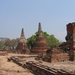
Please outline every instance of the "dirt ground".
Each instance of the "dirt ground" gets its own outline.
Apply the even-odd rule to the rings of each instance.
[[[8,62],[7,59],[10,55],[11,57],[11,54],[10,54],[3,56],[4,55],[0,55],[0,75],[35,75],[33,74],[27,69],[25,69],[20,66],[16,64],[11,61],[12,62]]]
[[[45,65],[51,68],[60,69],[62,69],[69,72],[75,72],[75,60],[74,62],[70,61],[60,62],[53,63],[45,62],[43,62],[43,60],[41,64],[38,60],[37,62],[34,58],[36,57],[33,57],[37,55],[30,55],[30,58],[29,55],[23,54],[25,55],[21,54],[18,54],[8,53],[4,55],[5,54],[1,55],[3,53],[0,53],[0,75],[35,75],[28,70],[29,69],[23,68],[20,66],[16,64],[12,61],[8,62],[7,59],[8,58],[12,56],[25,56],[29,58],[25,58],[25,62],[29,61],[33,61],[37,63],[40,63],[40,64]]]

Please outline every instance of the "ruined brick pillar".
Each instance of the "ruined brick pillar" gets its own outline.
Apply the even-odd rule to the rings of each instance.
[[[70,53],[69,51],[70,56],[70,60],[75,60],[75,23],[74,22],[72,23],[67,24],[67,28],[66,26],[67,30],[66,43],[66,47],[70,48]]]
[[[30,52],[30,51],[27,46],[26,41],[26,39],[24,35],[24,29],[22,27],[21,36],[19,40],[18,44],[16,48],[16,52],[19,53],[26,54],[24,53],[29,54]]]
[[[35,42],[32,49],[31,50],[32,53],[41,53],[46,52],[49,48],[48,43],[47,45],[46,40],[42,34],[42,30],[41,23],[39,23],[38,28],[38,34],[37,34]]]

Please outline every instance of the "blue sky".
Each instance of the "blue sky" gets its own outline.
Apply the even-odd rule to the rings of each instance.
[[[15,38],[19,38],[21,33],[21,29],[24,28],[25,36],[27,38],[29,37],[33,34],[38,30],[38,23],[41,22],[42,28],[42,30],[47,32],[49,34],[54,34],[56,38],[60,40],[61,41],[65,41],[66,31],[66,24],[67,24],[71,22],[75,22],[75,0],[0,0],[0,37],[7,37],[12,39]]]

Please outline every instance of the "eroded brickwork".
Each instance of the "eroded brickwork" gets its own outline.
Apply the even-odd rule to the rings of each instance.
[[[75,61],[75,23],[73,22],[74,23],[70,23],[66,25],[67,35],[65,38],[66,40],[66,42],[65,42],[60,46],[58,48],[54,48],[50,49],[50,51],[45,54],[45,56],[42,55],[42,59],[45,61],[50,62],[57,62],[64,61],[62,62],[67,61]],[[43,59],[43,57],[44,57],[44,58]]]
[[[26,39],[24,35],[24,29],[22,28],[20,40],[19,38],[19,42],[16,48],[16,52],[19,53],[26,54],[24,53],[29,54],[30,54],[30,50],[28,48],[26,43]]]
[[[33,46],[32,50],[31,48],[32,53],[41,53],[46,52],[49,48],[48,43],[47,45],[46,40],[42,34],[41,22],[40,24],[39,22],[38,32],[35,43]]]
[[[75,60],[75,22],[67,24],[67,32],[66,41],[66,45],[69,49],[70,48],[69,54],[70,56],[70,60],[73,61]]]

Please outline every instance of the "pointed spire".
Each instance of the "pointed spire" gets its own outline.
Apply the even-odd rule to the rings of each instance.
[[[42,30],[41,23],[39,21],[38,30],[38,35],[41,36],[42,34]]]
[[[24,28],[22,28],[21,35],[21,37],[24,37]]]
[[[26,39],[24,35],[24,29],[22,28],[20,40],[21,43],[25,43],[26,41]]]
[[[39,21],[38,31],[42,31],[41,24]]]

